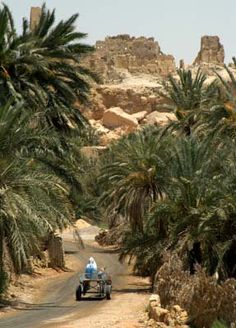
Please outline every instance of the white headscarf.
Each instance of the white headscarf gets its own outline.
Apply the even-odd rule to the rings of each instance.
[[[93,257],[90,257],[89,259],[89,263],[88,264],[93,267],[94,270],[97,270],[97,265]]]
[[[94,258],[92,257],[89,258],[89,263],[91,263],[91,264],[95,262]]]

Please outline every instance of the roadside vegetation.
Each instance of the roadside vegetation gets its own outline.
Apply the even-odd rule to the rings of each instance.
[[[164,127],[146,127],[142,130],[129,135],[110,145],[108,150],[96,165],[98,171],[97,204],[105,210],[103,214],[112,230],[117,226],[117,236],[123,235],[120,247],[120,259],[127,257],[135,261],[134,272],[143,276],[150,276],[154,288],[161,296],[161,300],[166,306],[177,304],[184,306],[189,312],[190,322],[197,327],[210,327],[217,318],[223,320],[228,324],[236,320],[236,279],[236,152],[235,126],[236,100],[236,82],[229,70],[225,68],[230,76],[227,82],[216,76],[216,81],[208,85],[205,82],[207,77],[199,70],[194,77],[190,71],[178,70],[178,80],[172,77],[165,83],[163,95],[166,99],[166,106],[175,113],[177,120]],[[165,264],[169,262],[169,269],[164,272]]]
[[[92,51],[94,48],[83,43],[86,34],[76,31],[75,25],[78,15],[74,15],[65,21],[60,21],[55,25],[55,11],[50,11],[43,5],[41,18],[34,30],[29,30],[29,22],[24,18],[21,34],[17,33],[14,24],[14,20],[10,11],[6,5],[2,5],[0,12],[0,156],[0,272],[0,295],[4,292],[9,282],[11,271],[19,274],[23,272],[31,272],[31,256],[39,256],[44,248],[43,243],[50,235],[74,223],[78,209],[78,198],[82,191],[80,180],[83,170],[79,149],[84,145],[96,144],[99,139],[80,112],[79,105],[88,101],[90,85],[96,77],[91,72],[80,65],[81,57]]]

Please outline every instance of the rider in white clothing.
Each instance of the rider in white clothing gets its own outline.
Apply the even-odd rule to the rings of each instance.
[[[86,266],[85,272],[87,276],[88,275],[91,278],[94,273],[97,272],[97,265],[93,257],[90,257],[87,265]]]

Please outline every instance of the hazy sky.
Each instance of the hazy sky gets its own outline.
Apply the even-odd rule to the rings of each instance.
[[[191,63],[196,56],[200,46],[200,37],[203,35],[218,35],[225,48],[226,58],[226,62],[230,61],[232,56],[236,56],[236,0],[47,0],[46,3],[49,8],[56,8],[56,14],[58,19],[64,19],[79,11],[78,30],[88,33],[87,42],[94,44],[96,40],[103,40],[107,35],[128,34],[135,36],[153,36],[159,43],[163,52],[174,55],[177,61],[183,57],[186,63]],[[23,16],[29,16],[30,6],[40,6],[45,1],[37,0],[5,0],[4,2],[11,8],[19,28],[21,24]]]

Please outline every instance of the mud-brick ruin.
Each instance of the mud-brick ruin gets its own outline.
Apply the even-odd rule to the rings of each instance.
[[[39,22],[41,15],[42,9],[39,7],[31,7],[30,16],[30,30],[33,31]]]
[[[96,41],[96,50],[94,54],[87,59],[88,66],[92,69],[99,72],[105,81],[115,80],[117,76],[116,75],[117,70],[124,69],[131,73],[139,73],[156,74],[162,76],[166,76],[175,71],[175,61],[173,56],[163,54],[158,43],[152,38],[138,37],[138,38],[129,36],[128,34],[121,35],[110,37],[106,37],[104,41]]]
[[[224,64],[224,56],[225,58],[224,48],[222,44],[221,44],[218,36],[203,36],[201,39],[201,48],[194,62],[195,65],[205,63],[218,65],[223,66]]]

